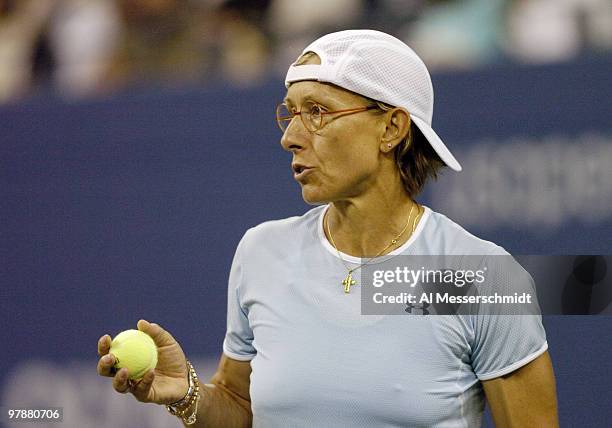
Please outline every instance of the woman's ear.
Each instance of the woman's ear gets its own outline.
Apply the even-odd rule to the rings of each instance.
[[[399,144],[404,140],[410,131],[411,120],[410,115],[404,108],[393,108],[385,113],[385,125],[386,127],[381,140],[381,150],[384,152],[390,152]]]

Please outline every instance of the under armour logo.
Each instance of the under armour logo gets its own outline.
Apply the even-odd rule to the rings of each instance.
[[[412,315],[429,315],[428,307],[431,305],[429,303],[419,304],[410,303],[406,303],[406,305],[405,312],[409,313]]]

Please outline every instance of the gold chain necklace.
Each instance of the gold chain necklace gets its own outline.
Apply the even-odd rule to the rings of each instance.
[[[348,274],[342,282],[345,294],[350,292],[350,287],[356,284],[356,281],[352,278],[352,273],[358,270],[362,267],[370,263],[374,259],[381,255],[389,248],[393,245],[395,245],[406,230],[410,222],[410,218],[412,214],[415,205],[417,205],[417,214],[414,219],[411,234],[414,232],[419,215],[420,208],[417,203],[411,207],[411,209],[409,213],[408,220],[403,228],[397,236],[384,248],[378,253],[356,267],[350,269],[342,257],[340,252],[334,242],[329,225],[328,218],[326,222],[327,230],[332,246],[336,251],[345,268],[348,270]]]

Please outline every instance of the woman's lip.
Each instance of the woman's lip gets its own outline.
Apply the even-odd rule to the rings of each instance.
[[[308,174],[314,169],[310,167],[304,167],[301,172],[294,172],[294,177],[297,181],[298,180],[304,177]]]

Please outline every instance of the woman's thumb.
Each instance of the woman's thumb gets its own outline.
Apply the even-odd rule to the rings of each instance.
[[[156,323],[151,323],[143,319],[138,321],[137,325],[137,329],[149,335],[154,341],[157,347],[172,345],[175,341],[173,337],[169,333]]]

